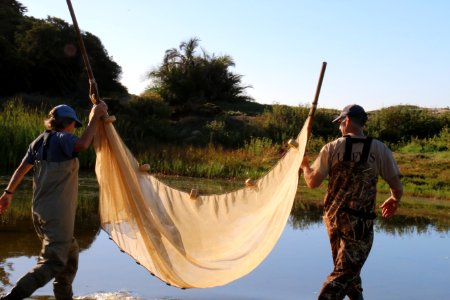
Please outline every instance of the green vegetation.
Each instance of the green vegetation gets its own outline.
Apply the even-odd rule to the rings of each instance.
[[[150,163],[153,173],[210,178],[236,178],[251,177],[256,178],[267,172],[275,163],[279,157],[280,145],[273,145],[269,139],[254,138],[249,142],[245,144],[243,148],[232,150],[225,150],[223,147],[210,145],[204,148],[189,146],[181,147],[176,145],[166,146],[154,146],[144,152],[138,154],[137,159],[143,163]]]
[[[297,123],[294,127],[293,119],[304,119],[308,109],[304,107],[295,107],[290,110],[285,106],[273,105],[271,111],[266,107],[262,114],[252,116],[240,115],[248,128],[257,127],[261,135],[245,138],[245,130],[235,132],[235,139],[242,138],[242,146],[226,147],[223,142],[226,124],[220,119],[208,121],[209,142],[203,146],[177,139],[177,132],[169,127],[176,126],[169,120],[157,116],[170,116],[170,110],[165,106],[152,101],[150,106],[145,100],[136,97],[124,108],[117,124],[119,132],[140,162],[151,164],[151,173],[210,178],[235,178],[241,180],[249,177],[256,178],[265,174],[284,153],[287,148],[283,142],[294,135],[295,131],[300,129]],[[450,138],[448,126],[448,112],[443,113],[429,114],[429,118],[435,118],[434,122],[441,122],[446,124],[433,136],[421,139],[411,135],[408,143],[399,143],[395,145],[397,149],[394,153],[402,172],[407,197],[425,197],[435,199],[450,199]],[[0,148],[0,155],[5,158],[0,163],[2,170],[12,171],[20,162],[29,144],[43,129],[42,121],[46,117],[42,109],[27,107],[21,100],[16,98],[4,103],[0,116],[0,136],[7,146]],[[324,136],[314,135],[308,144],[308,153],[317,153],[325,142],[333,138],[331,129],[336,130],[334,126],[325,125],[333,115],[331,110],[319,111],[315,123],[322,130]],[[91,150],[80,157],[83,168],[93,168],[95,156]],[[382,192],[387,192],[389,187],[381,180],[378,188]],[[134,125],[133,119],[138,123],[142,122],[146,125]],[[138,118],[145,111],[147,118]],[[165,134],[158,143],[158,135]],[[415,121],[408,119],[404,123]],[[281,132],[291,132],[286,135]]]
[[[19,93],[36,93],[56,97],[63,97],[73,99],[82,97],[87,99],[89,85],[83,65],[81,54],[78,48],[73,26],[58,18],[50,17],[44,20],[25,16],[26,8],[16,0],[1,0],[0,5],[0,81],[2,85],[0,96],[9,96]],[[127,95],[127,90],[119,81],[121,67],[111,59],[98,37],[88,32],[83,32],[82,34],[86,48],[89,52],[90,62],[95,74],[96,80],[100,89],[100,95],[119,98]]]
[[[12,170],[16,167],[23,157],[28,146],[38,135],[42,131],[43,125],[43,114],[36,109],[29,109],[25,107],[19,99],[14,99],[4,104],[0,117],[0,138],[3,142],[3,146],[0,149],[0,157],[2,157],[1,169],[8,170]]]
[[[367,125],[367,131],[373,136],[388,143],[394,149],[399,146],[403,146],[414,138],[420,140],[424,143],[433,142],[429,139],[437,135],[445,127],[449,128],[450,120],[450,115],[449,110],[439,109],[434,110],[428,109],[423,109],[419,107],[413,106],[400,105],[398,106],[386,108],[370,113],[370,121]],[[447,150],[449,145],[445,145]]]
[[[44,120],[46,117],[45,111],[49,111],[48,105],[41,105],[41,109],[36,107],[32,108],[25,106],[20,98],[15,98],[4,103],[0,110],[0,138],[4,143],[4,147],[0,147],[0,157],[2,157],[0,164],[0,170],[9,171],[14,170],[22,160],[27,150],[29,145],[40,133],[44,131]],[[81,165],[85,168],[92,168],[95,162],[95,152],[90,148],[89,150],[81,154],[79,158]]]
[[[151,173],[211,178],[244,179],[251,177],[256,178],[264,175],[286,151],[286,142],[297,135],[307,117],[309,110],[308,106],[261,105],[246,95],[241,76],[230,71],[235,62],[229,55],[212,56],[202,49],[199,54],[199,39],[193,38],[166,52],[161,65],[147,74],[152,81],[147,91],[139,96],[130,95],[118,81],[122,69],[108,55],[99,38],[85,31],[83,36],[102,97],[106,96],[110,114],[118,117],[115,126],[127,145],[140,162],[151,164]],[[89,111],[88,84],[72,26],[62,20],[51,17],[41,20],[25,16],[26,8],[15,0],[0,1],[0,79],[2,83],[0,98],[0,137],[4,145],[0,150],[0,173],[11,172],[20,162],[29,144],[43,129],[43,119],[52,106],[63,103],[73,106],[85,122]],[[424,211],[431,207],[443,209],[429,215],[448,214],[448,201],[450,197],[450,134],[450,109],[433,110],[414,106],[401,105],[370,112],[367,128],[368,134],[385,142],[394,150],[402,172],[406,193],[402,211],[408,211],[410,205]],[[325,143],[339,136],[338,128],[329,122],[340,112],[333,109],[317,109],[307,152],[313,157]],[[323,189],[304,192],[301,202],[319,205]],[[80,156],[81,168],[92,169],[95,162],[95,155],[91,149]],[[379,182],[380,193],[386,193],[388,189],[385,183]],[[76,101],[78,97],[86,100]]]
[[[167,50],[163,59],[161,66],[148,73],[149,77],[154,82],[148,91],[158,93],[168,104],[179,106],[180,113],[184,113],[195,105],[207,103],[213,103],[222,101],[231,102],[243,102],[252,99],[243,92],[247,87],[241,85],[241,75],[235,74],[228,70],[235,65],[231,56],[226,55],[220,56],[210,55],[202,48],[201,55],[196,53],[199,47],[199,38],[193,38],[180,44],[179,49],[175,48]]]

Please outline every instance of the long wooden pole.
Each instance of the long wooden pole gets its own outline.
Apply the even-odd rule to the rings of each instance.
[[[99,100],[99,94],[97,85],[94,76],[89,60],[87,53],[81,34],[75,14],[72,4],[70,0],[66,0],[70,13],[77,38],[83,59],[86,71],[89,79],[90,87],[90,93],[89,97],[93,103],[93,104],[97,104]]]
[[[309,120],[307,129],[308,135],[308,140],[309,138],[312,130],[312,126],[317,105],[320,93],[323,80],[327,64],[326,62],[323,62],[318,82],[314,99],[308,115],[309,116]]]

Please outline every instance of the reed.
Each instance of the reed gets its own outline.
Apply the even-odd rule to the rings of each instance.
[[[254,138],[242,148],[233,150],[224,149],[223,147],[210,144],[207,148],[202,148],[191,146],[184,146],[170,145],[160,146],[154,145],[145,151],[140,152],[136,156],[141,163],[146,163],[150,164],[152,173],[195,177],[212,178],[232,178],[259,177],[266,173],[276,162],[283,153],[279,145],[273,145],[269,140],[258,138]]]
[[[45,116],[40,110],[27,108],[22,102],[21,98],[14,98],[4,103],[2,111],[0,115],[0,139],[4,145],[0,149],[0,166],[2,170],[8,171],[14,169],[22,159],[31,141],[33,141],[43,130],[43,120]]]
[[[0,167],[1,173],[10,172],[16,168],[22,160],[31,142],[41,133],[45,130],[44,123],[48,109],[45,105],[35,108],[31,108],[25,105],[21,98],[12,98],[4,103],[0,111],[0,140],[4,143],[0,150]],[[94,150],[90,149],[82,153],[81,152],[79,157],[82,168],[92,168],[95,163],[95,155]],[[87,116],[81,119],[85,124],[87,121]],[[75,134],[81,134],[81,129],[77,129]]]

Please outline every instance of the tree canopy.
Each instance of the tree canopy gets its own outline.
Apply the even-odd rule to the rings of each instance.
[[[8,96],[20,93],[36,93],[49,96],[68,97],[87,97],[89,86],[82,59],[77,43],[73,26],[62,20],[54,17],[49,17],[44,20],[25,16],[26,8],[16,0],[1,0],[0,5],[0,79],[2,83],[1,96]],[[83,32],[82,36],[90,58],[90,62],[99,88],[101,96],[115,96],[128,94],[126,88],[119,82],[121,71],[121,67],[111,59],[98,37],[88,32]]]
[[[242,76],[229,70],[235,64],[231,56],[227,55],[218,56],[209,54],[203,49],[198,51],[200,39],[196,38],[191,39],[180,43],[179,48],[174,48],[166,50],[162,64],[150,72],[147,76],[153,81],[147,91],[157,92],[162,98],[165,101],[171,105],[182,105],[188,103],[194,103],[198,104],[224,102],[242,102],[254,99],[245,94],[245,89],[250,86],[243,86],[241,82]]]

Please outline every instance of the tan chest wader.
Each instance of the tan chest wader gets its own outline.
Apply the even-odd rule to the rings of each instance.
[[[372,138],[360,139],[346,137],[344,159],[332,167],[328,188],[324,203],[324,220],[330,240],[334,265],[334,269],[327,278],[322,288],[319,299],[343,299],[347,294],[350,300],[363,299],[360,272],[371,250],[373,239],[373,221],[376,217],[375,212],[376,188],[378,177],[373,168],[367,163],[369,155]],[[363,149],[359,161],[352,161],[352,147],[354,143],[364,143]]]
[[[42,248],[36,266],[18,281],[14,290],[22,298],[28,297],[37,289],[43,286],[54,278],[54,292],[56,299],[72,299],[72,285],[78,266],[78,256],[79,250],[77,242],[73,236],[78,192],[78,178],[79,162],[77,158],[61,162],[47,161],[47,155],[51,134],[47,131],[43,138],[43,160],[35,162],[34,167],[32,211],[33,224],[42,243]]]

